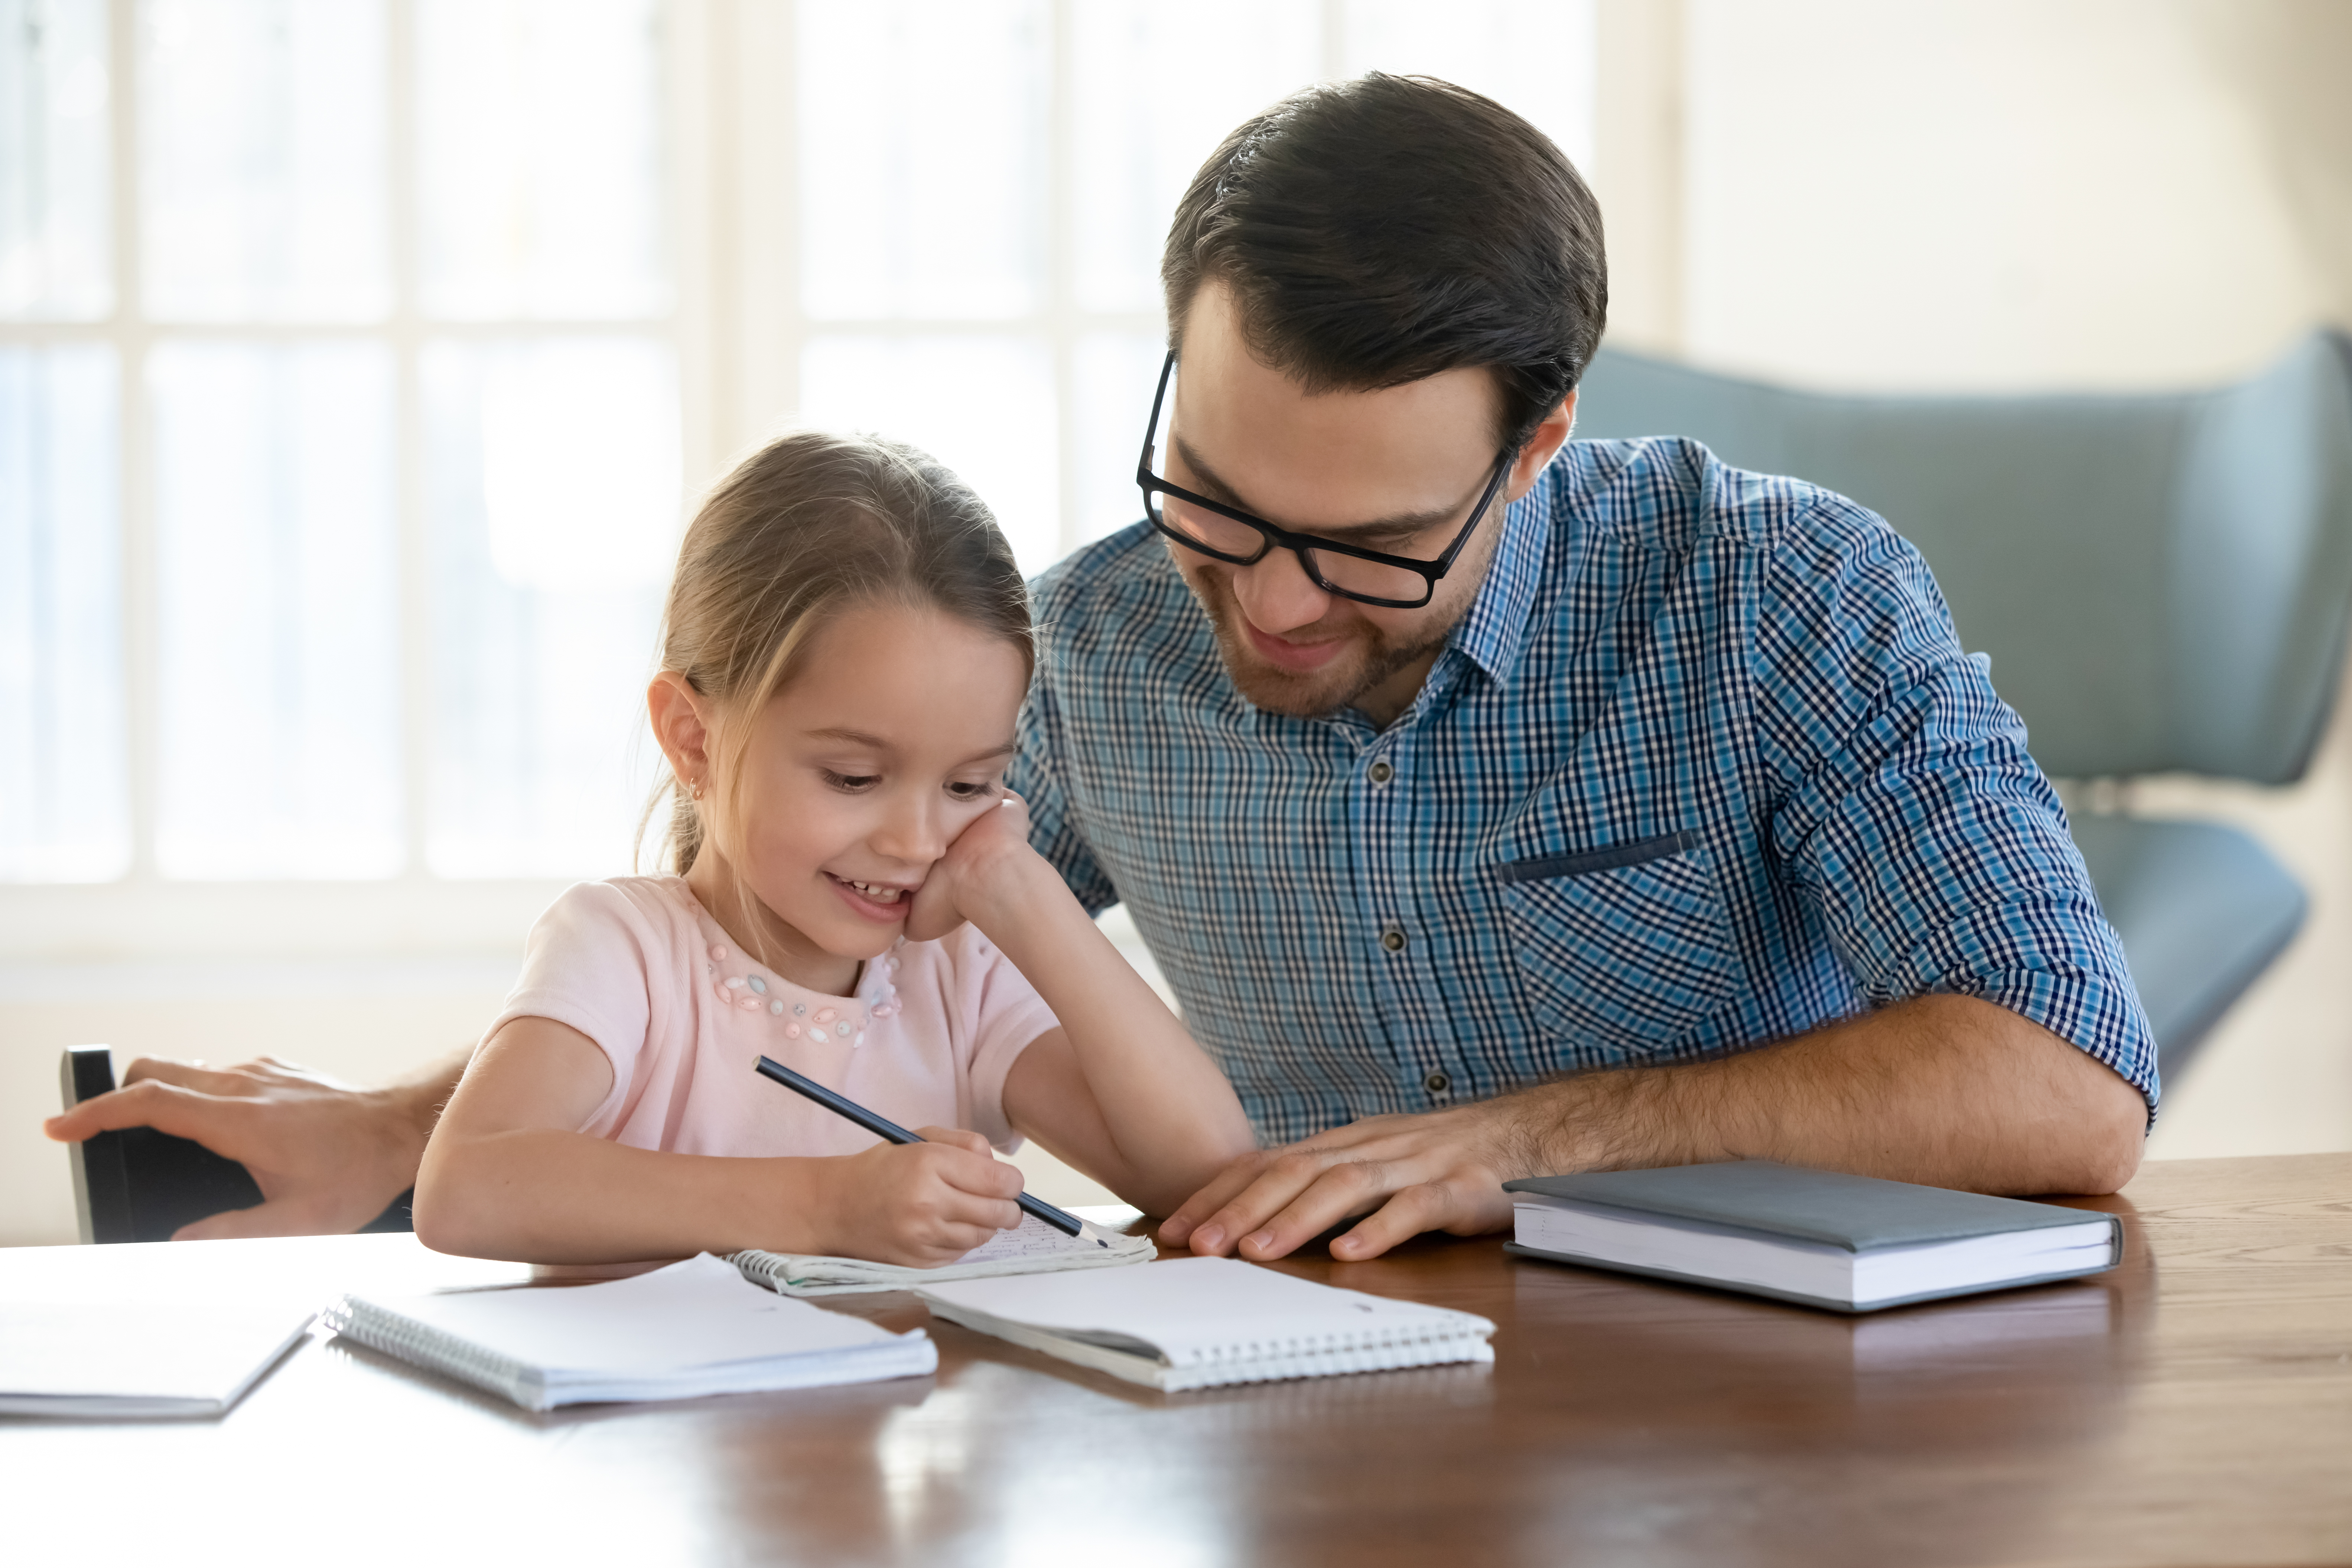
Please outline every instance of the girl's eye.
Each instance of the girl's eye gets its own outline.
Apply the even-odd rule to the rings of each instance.
[[[829,770],[820,770],[821,775],[829,786],[842,791],[855,793],[868,789],[879,782],[878,775],[852,775],[837,773]]]
[[[949,784],[949,792],[954,799],[966,802],[992,798],[998,793],[997,786],[992,784],[973,784],[966,782],[955,782]]]

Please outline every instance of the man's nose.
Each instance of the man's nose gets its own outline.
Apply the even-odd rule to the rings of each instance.
[[[1288,549],[1276,548],[1253,565],[1235,569],[1234,575],[1235,597],[1251,623],[1261,631],[1278,636],[1318,621],[1329,611],[1332,596],[1309,579],[1298,556]]]

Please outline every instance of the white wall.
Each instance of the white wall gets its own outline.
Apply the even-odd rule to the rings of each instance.
[[[2308,327],[2331,303],[2274,159],[2259,100],[2220,60],[2198,8],[2135,0],[1937,0],[1896,5],[1832,0],[1759,6],[1736,0],[1696,0],[1689,12],[1684,348],[1696,358],[1841,386],[1957,389],[2175,384],[2235,374]]]
[[[1603,9],[1600,173],[1617,262],[1614,341],[1801,384],[1853,389],[2021,390],[2188,386],[2251,371],[2318,321],[2352,320],[2352,6],[2272,0],[1910,0],[1897,6],[1871,0],[1628,0]],[[2310,888],[2314,914],[2299,942],[2231,1016],[2166,1100],[2151,1158],[2352,1149],[2352,738],[2340,711],[2308,780],[2279,792],[2170,778],[2140,785],[2137,810],[2221,817],[2255,832]]]

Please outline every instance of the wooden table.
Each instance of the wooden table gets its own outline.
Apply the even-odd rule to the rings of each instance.
[[[1295,1262],[1305,1276],[1476,1311],[1496,1321],[1496,1363],[1161,1396],[936,1321],[936,1376],[828,1390],[531,1415],[340,1342],[309,1342],[222,1420],[110,1425],[0,1421],[1,1540],[8,1560],[270,1563],[547,1561],[1152,1564],[1314,1563],[2338,1563],[2352,1561],[2352,1154],[2150,1165],[2120,1198],[2080,1204],[2126,1216],[2127,1261],[2099,1279],[1856,1319],[1506,1258],[1496,1240],[1429,1239],[1370,1263]],[[0,1252],[0,1300],[89,1288],[90,1270],[174,1292],[497,1279],[506,1268],[434,1258],[404,1237]],[[925,1321],[908,1297],[835,1300],[895,1327]]]

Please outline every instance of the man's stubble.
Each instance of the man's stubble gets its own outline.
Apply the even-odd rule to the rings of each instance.
[[[1402,670],[1442,647],[1475,597],[1470,595],[1456,614],[1415,629],[1416,636],[1397,640],[1360,620],[1348,629],[1351,647],[1339,658],[1341,668],[1297,677],[1266,667],[1253,649],[1239,624],[1242,613],[1229,580],[1223,575],[1187,570],[1179,557],[1180,573],[1208,617],[1229,677],[1245,698],[1261,710],[1291,717],[1320,718],[1349,707]]]

